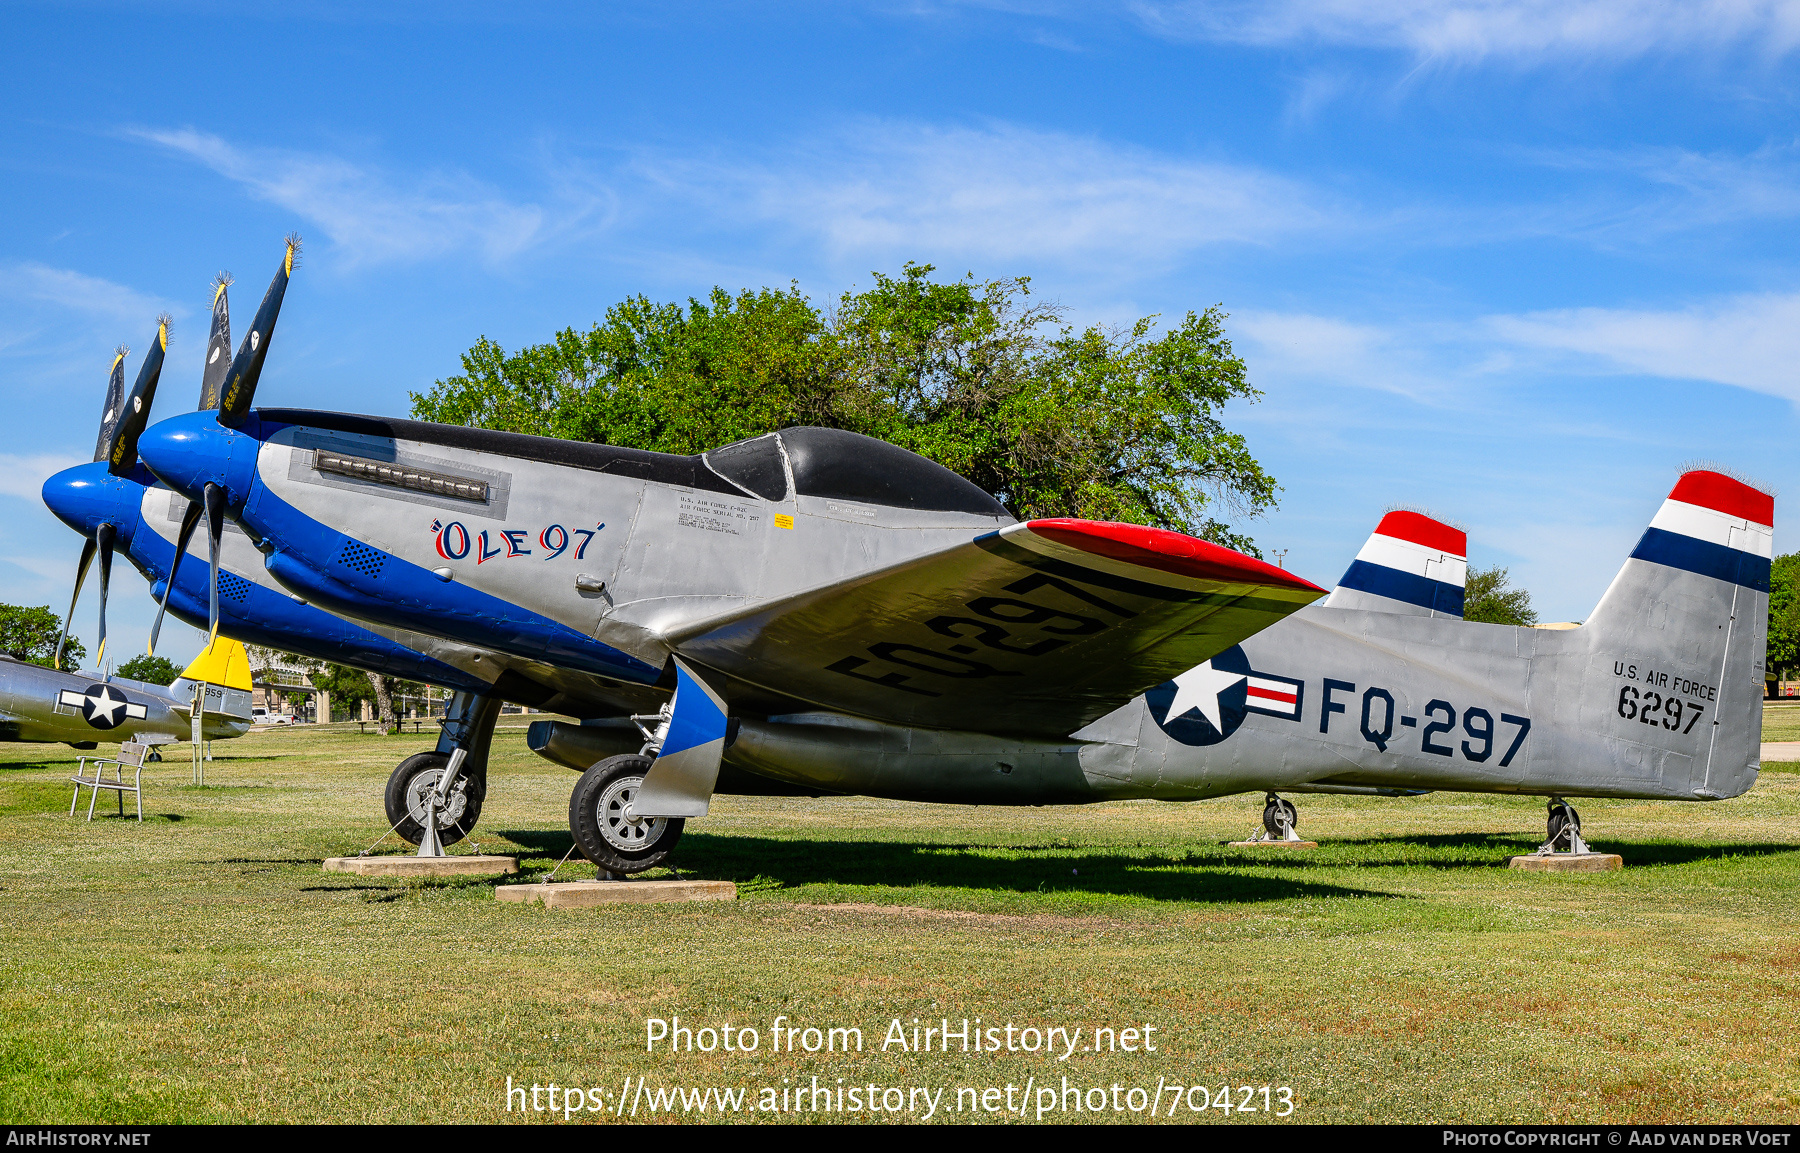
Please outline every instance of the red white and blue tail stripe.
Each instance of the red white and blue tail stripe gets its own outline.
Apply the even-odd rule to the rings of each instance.
[[[1767,593],[1770,587],[1774,497],[1723,474],[1699,469],[1682,475],[1631,555],[1635,559],[1669,566]]]
[[[1325,604],[1330,607],[1402,614],[1462,618],[1466,573],[1467,533],[1421,513],[1399,510],[1386,514]]]

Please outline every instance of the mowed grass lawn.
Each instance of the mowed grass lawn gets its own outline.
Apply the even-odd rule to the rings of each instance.
[[[1773,764],[1747,796],[1714,804],[1583,802],[1592,842],[1628,859],[1621,874],[1544,876],[1501,867],[1543,837],[1542,801],[1443,794],[1408,800],[1297,797],[1315,852],[1254,852],[1223,847],[1257,823],[1261,798],[1008,810],[869,801],[720,798],[681,842],[683,871],[740,883],[740,901],[556,911],[497,902],[490,881],[416,884],[321,873],[321,858],[357,852],[383,831],[379,795],[391,767],[426,737],[380,738],[334,728],[265,732],[217,745],[206,788],[188,788],[185,747],[147,773],[146,823],[67,817],[74,753],[60,746],[0,747],[0,966],[0,1119],[9,1122],[546,1120],[507,1104],[506,1081],[618,1090],[628,1075],[662,1086],[775,1087],[820,1082],[947,1089],[936,1120],[1007,1119],[952,1110],[957,1088],[1036,1084],[1289,1086],[1302,1121],[1796,1121],[1800,1093],[1800,775]],[[565,805],[576,775],[532,756],[514,726],[497,733],[480,849],[521,855],[526,876],[543,876],[569,848]],[[1155,1026],[1156,1053],[910,1053],[880,1046],[892,1018],[1071,1028]],[[757,1053],[645,1054],[645,1018],[680,1015],[682,1025],[758,1027]],[[860,1027],[862,1053],[771,1052],[769,1025],[779,1014],[795,1025]],[[1206,1112],[1198,1120],[1259,1122],[1267,1114]],[[1058,1120],[1145,1119],[1109,1109]]]

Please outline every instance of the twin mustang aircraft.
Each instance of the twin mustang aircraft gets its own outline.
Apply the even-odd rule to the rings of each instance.
[[[542,755],[581,771],[568,808],[575,845],[601,869],[630,874],[660,864],[714,793],[859,794],[932,802],[1032,805],[1264,792],[1267,836],[1294,838],[1295,808],[1276,792],[1403,794],[1442,789],[1550,796],[1549,845],[1583,849],[1570,795],[1703,800],[1740,795],[1756,780],[1773,498],[1716,471],[1683,474],[1587,623],[1560,631],[1463,622],[1464,533],[1416,512],[1388,513],[1333,593],[1236,551],[1161,529],[1059,518],[1017,522],[987,493],[923,457],[846,431],[794,427],[690,457],[394,419],[251,406],[293,263],[293,241],[235,358],[219,288],[201,410],[146,426],[155,379],[135,390],[105,459],[47,481],[46,503],[82,535],[121,544],[172,613],[231,636],[448,686],[456,693],[439,747],[401,762],[386,791],[388,818],[424,852],[468,834],[480,813],[493,715],[505,700],[588,719],[533,725],[528,742]],[[206,522],[205,558],[191,537]]]

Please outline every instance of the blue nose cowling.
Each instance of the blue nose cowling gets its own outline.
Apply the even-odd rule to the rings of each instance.
[[[47,479],[42,488],[43,501],[57,517],[79,534],[92,538],[101,523],[114,525],[119,546],[128,546],[140,516],[144,490],[154,479],[140,469],[131,477],[114,477],[103,460],[63,470]]]
[[[255,461],[261,443],[251,435],[219,425],[216,412],[203,410],[168,418],[144,430],[138,442],[138,455],[145,466],[161,481],[190,500],[200,500],[208,482],[226,489],[228,507],[242,507],[255,474]]]

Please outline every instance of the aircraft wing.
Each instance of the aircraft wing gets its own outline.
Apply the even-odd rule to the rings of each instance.
[[[683,658],[744,682],[839,711],[904,725],[1064,736],[1326,595],[1325,590],[1263,562],[1217,545],[1168,531],[1108,522],[1055,519],[1020,523],[931,554],[685,629],[671,638]]]

